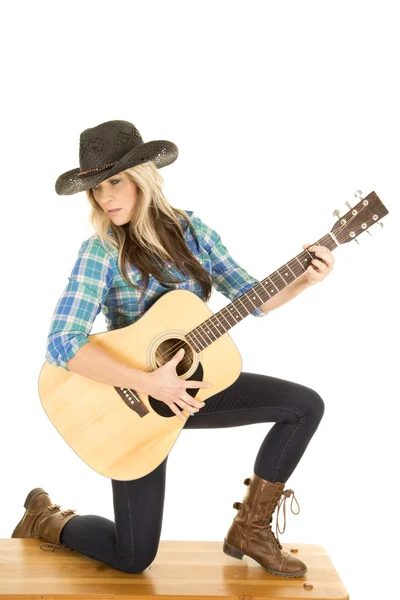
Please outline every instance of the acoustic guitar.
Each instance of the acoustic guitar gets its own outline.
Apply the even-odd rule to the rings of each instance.
[[[177,374],[181,379],[211,382],[211,388],[187,388],[187,392],[202,402],[233,384],[241,373],[242,363],[240,353],[228,333],[231,328],[305,272],[316,254],[304,250],[221,310],[214,314],[201,298],[191,291],[180,289],[169,291],[156,301],[145,314],[129,326],[88,336],[91,342],[97,344],[117,359],[135,368],[150,372],[164,365],[182,347],[185,351],[183,358],[176,367]],[[163,402],[137,390],[116,387],[101,383],[46,362],[39,373],[39,394],[42,405],[49,419],[67,443],[85,463],[101,475],[117,480],[133,480],[144,476],[155,469],[169,454],[185,423]],[[330,232],[315,243],[333,250],[339,245],[353,240],[380,220],[388,211],[375,193],[371,192],[366,198],[359,197],[359,202],[334,224]],[[180,409],[188,417],[188,411]]]

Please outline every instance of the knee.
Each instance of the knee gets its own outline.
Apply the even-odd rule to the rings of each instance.
[[[143,563],[139,565],[132,565],[131,567],[125,568],[123,570],[128,573],[133,574],[140,574],[144,572],[150,565],[152,563],[147,564],[143,564]]]
[[[133,562],[121,564],[120,569],[121,570],[127,573],[134,574],[140,574],[146,570],[150,566],[154,560],[156,554],[146,557],[142,557],[132,561]]]
[[[322,398],[315,390],[308,388],[308,401],[309,413],[317,424],[320,422],[324,414],[325,406],[324,402]]]

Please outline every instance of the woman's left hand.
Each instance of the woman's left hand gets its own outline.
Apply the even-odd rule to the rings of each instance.
[[[319,259],[312,259],[311,263],[302,277],[311,285],[323,281],[333,268],[335,259],[333,255],[327,247],[317,245],[312,247],[308,244],[303,244],[303,248],[315,253]]]

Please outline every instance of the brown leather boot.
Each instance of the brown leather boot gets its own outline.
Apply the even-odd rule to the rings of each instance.
[[[228,555],[241,560],[244,554],[251,557],[270,573],[287,577],[296,577],[304,575],[307,571],[306,565],[299,559],[284,551],[278,539],[271,530],[272,515],[279,501],[276,532],[278,536],[278,518],[283,496],[284,508],[284,528],[280,533],[285,532],[286,520],[286,499],[293,493],[292,504],[295,497],[292,489],[283,491],[285,484],[280,482],[274,483],[264,480],[253,474],[252,478],[247,478],[243,481],[248,487],[247,493],[242,502],[235,502],[233,506],[238,512],[224,540],[223,551]]]
[[[42,538],[53,543],[45,543],[40,545],[40,549],[53,551],[57,548],[68,551],[72,550],[60,542],[60,538],[62,529],[69,520],[77,515],[75,510],[60,510],[60,505],[52,504],[48,494],[43,488],[34,488],[28,495],[25,501],[24,506],[26,510],[22,518],[15,528],[12,534],[11,538]],[[42,546],[49,546],[53,548],[42,548]]]

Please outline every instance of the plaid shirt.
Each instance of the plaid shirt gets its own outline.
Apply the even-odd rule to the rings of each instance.
[[[67,363],[88,340],[94,320],[101,310],[105,317],[108,331],[130,325],[142,316],[160,296],[174,289],[178,288],[190,290],[202,298],[201,286],[193,279],[187,279],[169,263],[162,263],[168,266],[168,271],[182,282],[167,288],[161,285],[150,273],[148,287],[140,300],[139,292],[128,286],[121,274],[118,264],[118,251],[114,248],[106,249],[97,235],[93,235],[82,243],[68,282],[54,310],[46,345],[46,358],[49,363],[67,369]],[[217,232],[207,225],[192,211],[187,210],[195,229],[198,239],[198,244],[188,226],[184,232],[184,237],[189,248],[200,263],[212,276],[212,285],[231,301],[250,289],[260,281],[251,276],[232,258]],[[131,264],[127,269],[128,278],[136,284],[141,284],[140,271]],[[251,314],[262,317],[268,314],[257,307]],[[184,225],[183,217],[179,218]]]

